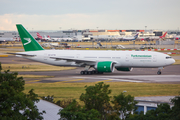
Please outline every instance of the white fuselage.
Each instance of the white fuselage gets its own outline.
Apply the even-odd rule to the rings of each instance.
[[[173,64],[176,61],[173,59],[168,55],[161,53],[158,52],[144,51],[104,51],[86,50],[43,50],[39,51],[35,51],[25,52],[21,52],[21,54],[23,54],[36,55],[33,57],[26,57],[19,55],[16,56],[22,57],[36,61],[48,64],[59,66],[77,66],[82,67],[80,63],[66,60],[60,60],[52,59],[51,57],[63,58],[76,59],[87,61],[83,63],[86,63],[92,66],[96,64],[93,62],[86,62],[89,60],[96,61],[97,64],[97,62],[102,61],[111,61],[116,62],[115,67],[140,67],[144,68],[145,67],[147,68],[162,67]]]

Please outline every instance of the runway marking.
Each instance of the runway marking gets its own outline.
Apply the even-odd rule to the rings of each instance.
[[[96,81],[99,82],[103,82],[112,81],[112,79],[108,79],[108,80]]]
[[[170,82],[175,81],[180,81],[180,75],[140,75],[126,76],[128,75],[124,76],[119,75],[117,76],[98,76],[94,77],[88,76],[75,76],[71,78],[82,78],[87,79],[98,80],[96,81],[100,80],[105,81],[103,80],[111,79],[112,81],[127,82],[135,82],[139,83],[144,82],[161,82],[172,81]],[[170,80],[171,77],[174,80]],[[168,78],[170,79],[165,79]]]
[[[142,75],[138,76],[140,75],[136,75],[134,76],[102,76],[105,77],[111,77],[118,78],[116,77],[124,78],[122,77],[130,78],[143,77],[180,77],[180,75]]]
[[[120,79],[122,78],[118,79],[113,79],[109,78],[112,80],[118,81],[129,82],[144,82],[142,81],[130,80]],[[102,79],[107,80],[107,78],[102,78],[104,77],[99,78],[99,77],[94,78],[88,77],[72,77],[75,78],[85,78],[89,79],[87,78],[92,79]]]
[[[0,55],[0,57],[8,57],[8,55]]]
[[[34,80],[32,81],[25,81],[28,82],[37,82],[41,80]]]
[[[117,79],[112,79],[112,80],[125,82],[136,82],[139,83],[144,81],[142,81],[130,80]]]
[[[85,80],[83,79],[76,79],[72,80],[64,81],[56,82],[53,83],[62,83],[75,81]]]

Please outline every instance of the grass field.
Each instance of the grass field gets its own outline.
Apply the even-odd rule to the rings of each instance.
[[[63,67],[48,65],[38,65],[24,64],[2,64],[2,69],[4,70],[6,70],[11,69],[9,70],[14,72],[15,71],[19,72],[22,71],[53,71],[66,70],[75,69],[75,67]]]
[[[171,96],[178,95],[178,93],[180,90],[180,84],[166,84],[148,83],[139,83],[121,82],[105,82],[105,84],[109,84],[112,91],[111,96],[117,95],[126,90],[128,92],[125,94],[129,94],[135,96],[135,97],[140,96]],[[59,83],[45,83],[27,84],[25,86],[25,91],[23,92],[27,93],[30,89],[34,89],[36,94],[37,94],[40,96],[54,95],[55,99],[55,101],[65,99],[79,99],[79,97],[83,92],[84,94],[85,90],[84,86],[96,85],[94,84],[96,83],[63,83],[57,82]]]

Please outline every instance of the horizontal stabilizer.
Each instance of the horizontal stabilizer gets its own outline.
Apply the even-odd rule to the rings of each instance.
[[[32,57],[37,56],[35,55],[26,54],[18,53],[6,53],[8,54],[19,55],[23,56]]]

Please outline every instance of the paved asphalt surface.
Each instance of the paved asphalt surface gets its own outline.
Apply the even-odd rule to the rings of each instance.
[[[78,68],[73,70],[55,71],[32,72],[18,72],[19,74],[36,75],[42,75],[55,76],[52,78],[29,78],[25,79],[26,81],[26,83],[44,83],[63,82],[96,82],[100,81],[113,82],[138,82],[157,83],[180,83],[180,65],[171,65],[164,68],[161,75],[157,75],[158,68],[134,68],[133,71],[129,72],[124,72],[115,70],[113,73],[109,73],[90,75],[80,75],[80,71],[84,69],[82,68]],[[43,63],[36,62],[22,58],[17,57],[15,56],[11,56],[11,55],[7,57],[2,57],[0,58],[0,62],[3,64],[41,64]]]

